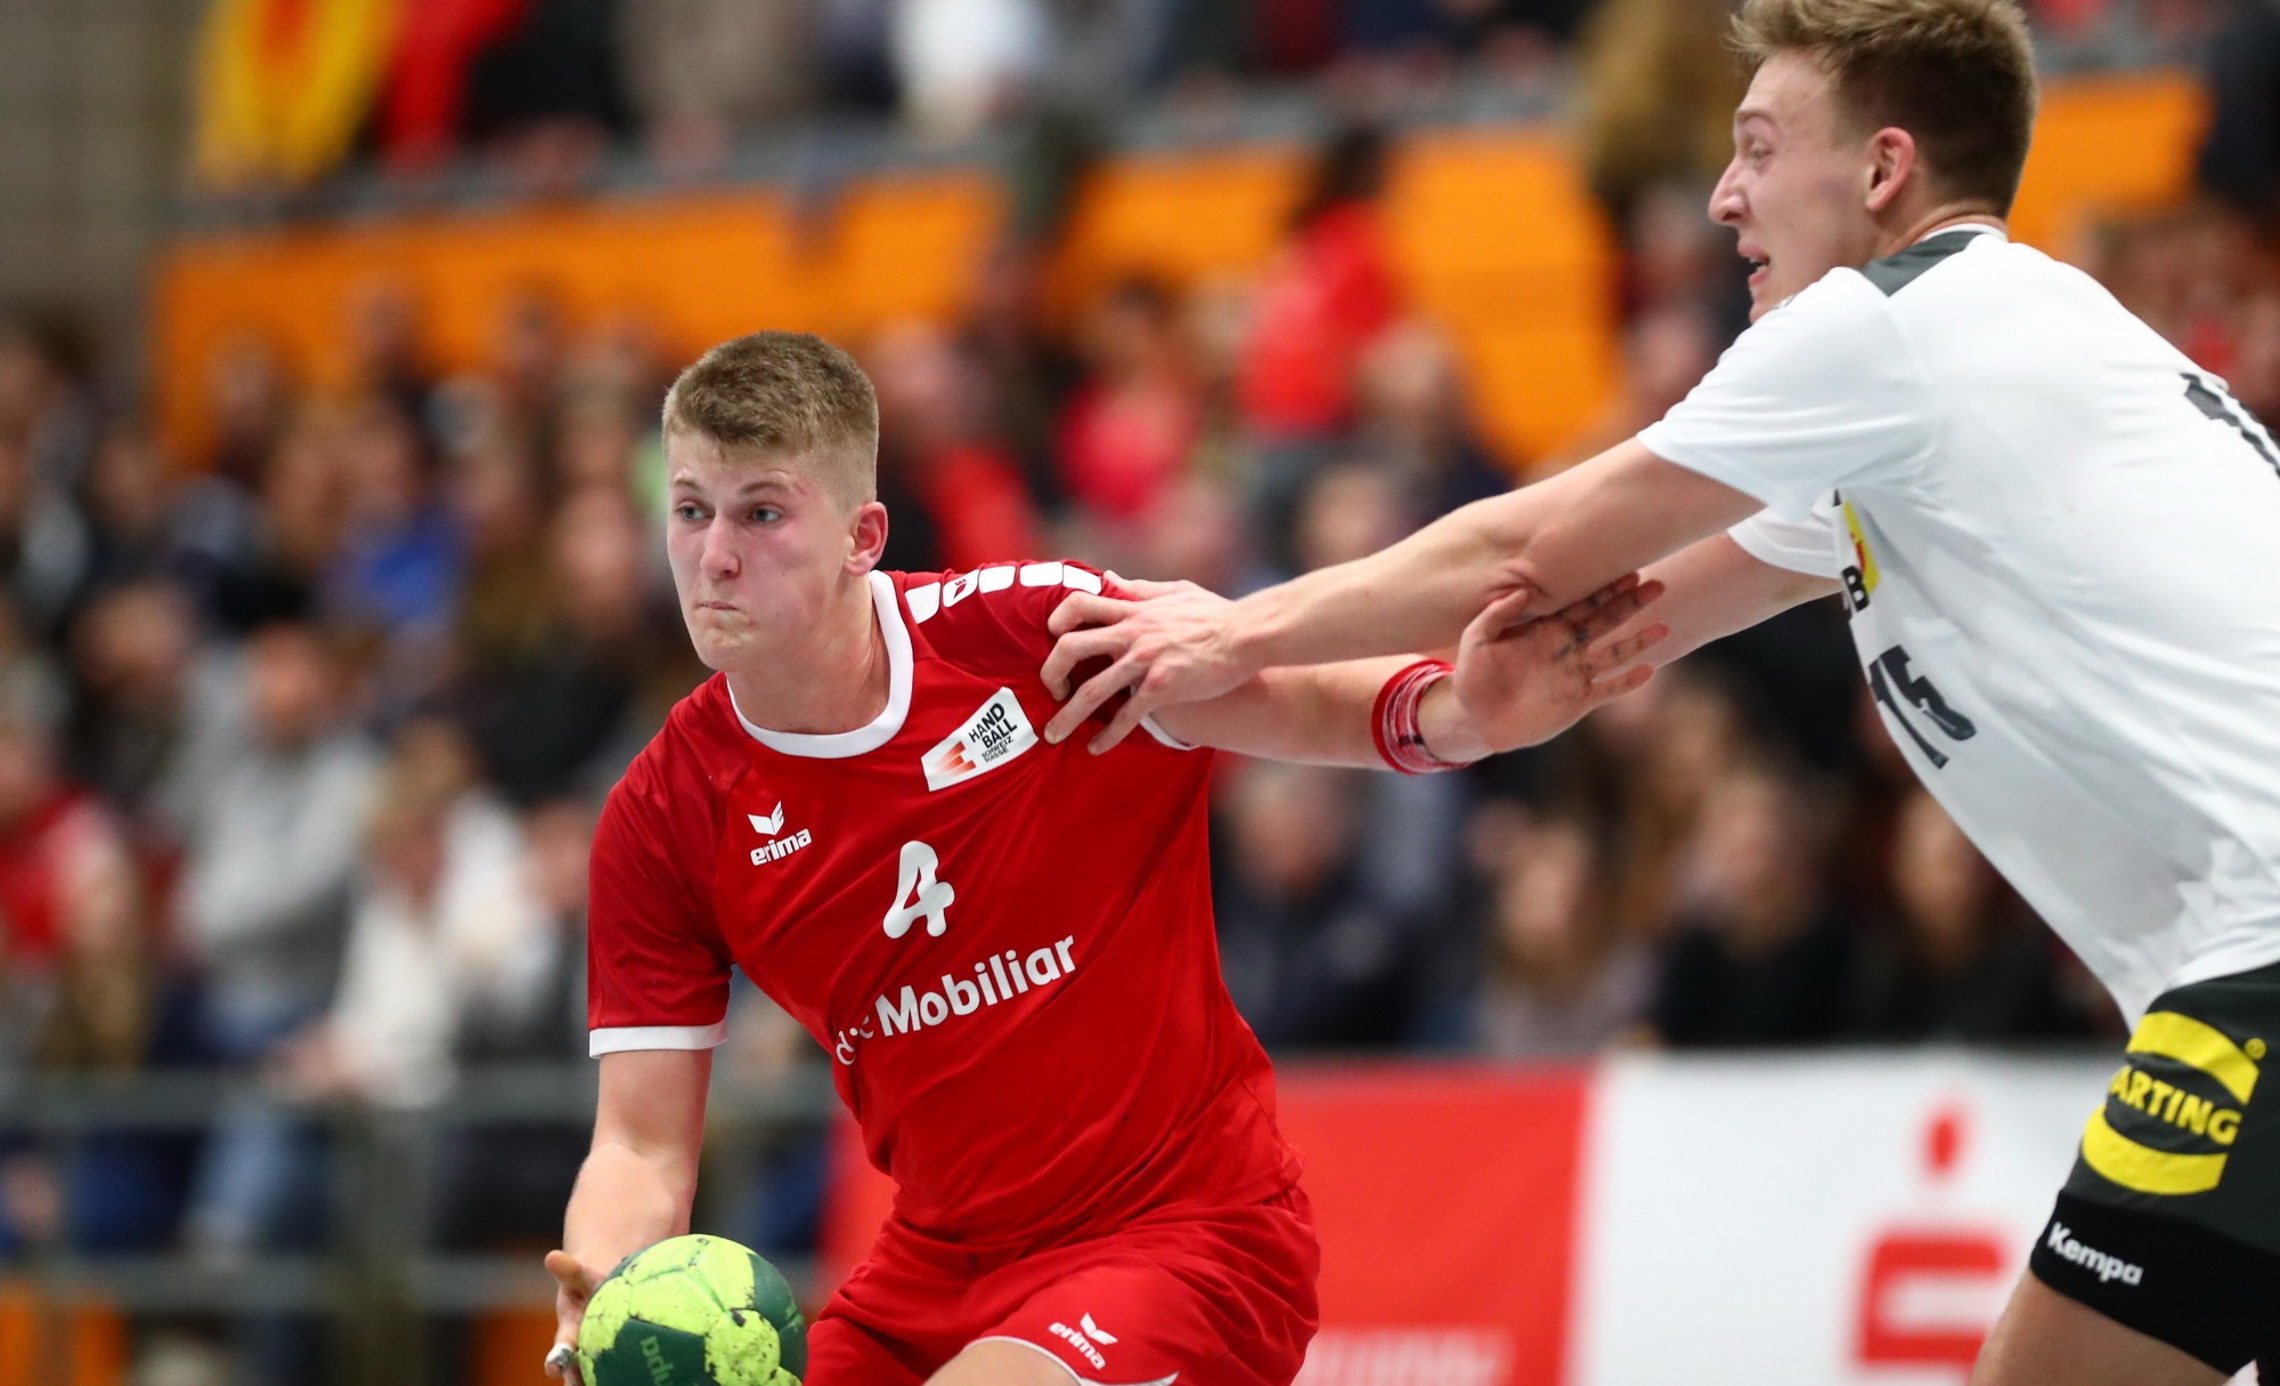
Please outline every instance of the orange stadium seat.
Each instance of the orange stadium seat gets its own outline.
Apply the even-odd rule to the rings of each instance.
[[[982,173],[964,171],[862,178],[813,208],[771,191],[709,192],[413,217],[377,224],[183,237],[162,257],[153,293],[153,369],[168,439],[188,458],[203,450],[208,362],[229,340],[251,332],[273,340],[302,377],[321,387],[340,382],[346,312],[359,285],[394,279],[419,301],[438,363],[456,368],[481,360],[502,304],[531,288],[551,294],[575,321],[636,318],[677,353],[762,326],[804,328],[855,341],[898,318],[955,313],[1002,215],[1002,196]],[[1556,451],[1599,411],[1619,369],[1610,292],[1614,249],[1569,151],[1542,129],[1427,133],[1403,146],[1385,204],[1394,252],[1414,304],[1458,342],[1488,439],[1512,462]],[[1255,271],[1272,253],[1302,167],[1296,149],[1251,149],[1134,156],[1105,169],[1073,216],[1053,295],[1064,310],[1117,275],[1143,269],[1186,284]],[[2188,74],[2155,73],[2052,84],[2016,216],[2019,237],[2062,253],[2092,217],[2159,204],[2184,192],[2204,101]]]

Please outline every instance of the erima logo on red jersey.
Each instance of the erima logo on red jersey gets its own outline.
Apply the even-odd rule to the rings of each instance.
[[[964,781],[1013,760],[1040,742],[1020,703],[1009,688],[1000,688],[955,732],[927,752],[921,760],[929,791],[936,791]]]
[[[784,805],[780,801],[769,815],[746,814],[748,821],[754,830],[775,839],[750,851],[751,865],[760,866],[779,860],[810,845],[812,841],[812,833],[804,828],[789,836],[779,836],[783,831],[785,815]]]

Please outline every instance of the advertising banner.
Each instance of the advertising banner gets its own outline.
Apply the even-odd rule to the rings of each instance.
[[[2114,1066],[2103,1058],[2018,1058],[1927,1051],[1782,1057],[1625,1056],[1586,1069],[1404,1063],[1286,1068],[1280,1078],[1282,1127],[1302,1155],[1323,1244],[1322,1326],[1300,1386],[1958,1386],[2020,1272]],[[892,1195],[845,1138],[825,1273],[859,1258]]]

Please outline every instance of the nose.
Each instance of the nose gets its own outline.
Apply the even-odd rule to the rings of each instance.
[[[1739,157],[1728,163],[1711,193],[1707,211],[1713,221],[1723,225],[1738,225],[1746,205],[1738,186]]]
[[[717,516],[706,526],[701,553],[701,563],[704,574],[715,581],[731,580],[740,572],[741,560],[732,542],[732,527],[725,517]]]

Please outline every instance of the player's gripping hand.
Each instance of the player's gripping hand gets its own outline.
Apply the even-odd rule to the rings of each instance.
[[[545,1359],[545,1370],[549,1376],[576,1386],[579,1380],[575,1351],[586,1305],[601,1278],[564,1250],[548,1252],[545,1261],[546,1269],[557,1282],[557,1331],[554,1348]]]
[[[1555,613],[1533,619],[1525,615],[1532,593],[1520,591],[1490,604],[1468,625],[1461,638],[1453,675],[1430,693],[1419,717],[1428,747],[1445,760],[1466,761],[1548,740],[1600,705],[1639,688],[1652,677],[1653,667],[1638,661],[1670,632],[1665,624],[1635,625],[1639,616],[1664,594],[1664,584],[1630,574]]]
[[[1108,576],[1138,600],[1072,592],[1053,612],[1048,629],[1059,638],[1041,673],[1049,692],[1065,702],[1043,731],[1048,743],[1063,742],[1118,692],[1129,690],[1130,697],[1088,747],[1098,755],[1116,746],[1152,712],[1167,706],[1208,700],[1230,691],[1256,673],[1237,656],[1225,616],[1234,603],[1190,582],[1155,582]],[[1071,692],[1068,682],[1077,666],[1102,657],[1112,662]]]

